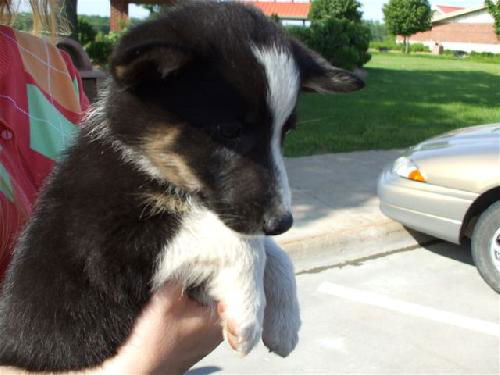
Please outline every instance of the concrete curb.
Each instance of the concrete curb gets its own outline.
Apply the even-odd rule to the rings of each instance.
[[[397,222],[387,221],[378,225],[368,225],[341,232],[327,232],[301,238],[295,238],[291,240],[281,239],[277,241],[291,257],[296,269],[296,273],[312,272],[333,266],[366,258],[375,257],[382,254],[426,244],[435,240],[435,238],[419,233],[410,231]]]
[[[327,267],[416,246],[433,240],[433,238],[407,230],[400,224],[388,218],[379,210],[380,202],[377,195],[377,181],[385,167],[402,155],[402,150],[389,150],[385,151],[367,151],[351,153],[327,154],[307,157],[286,159],[286,165],[293,194],[293,203],[294,227],[289,231],[276,237],[277,242],[290,254],[298,272]]]

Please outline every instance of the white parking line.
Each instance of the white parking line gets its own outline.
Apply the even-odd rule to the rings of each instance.
[[[405,314],[438,322],[489,335],[500,337],[500,324],[467,317],[461,315],[440,310],[433,308],[398,300],[382,295],[350,288],[327,282],[323,282],[318,288],[318,292],[346,299],[355,302],[375,306]]]

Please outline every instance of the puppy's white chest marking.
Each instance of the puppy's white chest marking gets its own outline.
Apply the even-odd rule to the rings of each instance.
[[[165,247],[160,255],[153,281],[153,288],[160,288],[166,281],[174,280],[182,283],[185,287],[203,285],[206,293],[212,300],[221,302],[225,307],[224,320],[236,328],[239,343],[236,349],[243,354],[247,354],[261,338],[265,305],[264,274],[266,259],[263,236],[244,236],[231,230],[213,213],[206,209],[194,206],[184,219],[180,230]]]
[[[251,264],[265,262],[263,236],[245,236],[231,230],[219,219],[217,215],[205,208],[194,206],[184,218],[179,231],[170,242],[166,244],[159,257],[153,280],[153,289],[158,288],[168,280],[174,279],[183,283],[187,286],[192,285],[198,285],[213,278],[223,270],[229,268],[246,269],[250,272]]]

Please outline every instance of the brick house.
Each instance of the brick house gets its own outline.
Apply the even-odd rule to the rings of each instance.
[[[462,10],[465,8],[463,7],[445,6],[443,5],[436,5],[434,9],[434,14],[435,16],[448,14],[449,13],[457,11]]]
[[[432,29],[426,32],[419,33],[415,34],[410,37],[410,43],[422,43],[432,49],[438,44],[442,46],[445,50],[450,50],[470,52],[483,52],[500,53],[500,38],[496,35],[495,30],[494,20],[485,6],[470,8],[454,9],[451,7],[442,7],[441,11],[435,11],[432,23]],[[398,36],[397,43],[404,41],[402,37]]]
[[[292,0],[288,1],[284,0],[267,0],[263,1],[255,0],[238,0],[250,3],[262,11],[269,16],[274,15],[278,16],[282,24],[287,25],[298,25],[305,26],[310,24],[307,19],[310,8],[310,0]],[[128,18],[128,6],[130,3],[149,4],[171,4],[176,0],[110,0],[111,7],[110,28],[113,31],[120,31]]]

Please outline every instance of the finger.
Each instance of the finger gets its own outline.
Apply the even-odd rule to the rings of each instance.
[[[217,305],[217,312],[221,319],[222,318],[223,318],[226,307],[224,303],[223,302],[219,302]]]
[[[237,331],[236,327],[232,322],[228,321],[224,321],[223,323],[223,327],[225,334],[226,339],[233,350],[238,350],[239,337],[238,336],[236,332]]]
[[[226,321],[226,328],[227,332],[228,332],[232,335],[236,337],[238,336],[237,331],[236,325],[229,321]]]

